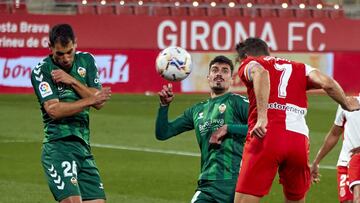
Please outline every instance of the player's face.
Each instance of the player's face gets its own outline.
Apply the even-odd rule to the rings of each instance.
[[[72,66],[74,60],[76,44],[71,41],[65,46],[62,46],[60,42],[54,44],[54,46],[50,46],[52,52],[53,58],[54,61],[62,67],[68,69],[70,69]]]
[[[213,92],[219,94],[217,93],[222,93],[228,90],[229,89],[232,82],[232,77],[230,65],[229,65],[225,63],[215,63],[210,67],[209,72],[208,79],[209,85]]]

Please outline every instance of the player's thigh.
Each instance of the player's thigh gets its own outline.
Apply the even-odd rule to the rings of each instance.
[[[42,164],[49,187],[56,201],[60,201],[69,197],[74,196],[80,196],[81,194],[76,179],[76,161],[70,153],[72,149],[66,144],[60,141],[59,142],[47,143],[43,145],[42,151],[42,155],[41,160],[42,160]]]
[[[94,159],[92,155],[89,154],[86,158],[86,159],[82,164],[81,169],[78,174],[79,187],[80,187],[81,194],[83,201],[98,200],[105,200],[106,198],[104,190],[104,187],[100,177],[99,171],[97,167]]]
[[[353,197],[353,194],[350,192],[349,183],[348,169],[347,166],[338,166],[337,169],[337,177],[338,193],[338,197],[340,202],[344,203],[347,201],[352,201]]]
[[[281,163],[279,168],[279,172],[280,182],[283,186],[283,188],[285,195],[288,200],[296,201],[301,199],[304,197],[310,186],[310,178],[309,157],[309,143],[308,138],[304,135],[293,132],[288,132],[286,136],[287,142],[287,148],[284,152],[285,159]]]
[[[349,185],[351,191],[355,185],[359,185],[360,183],[360,154],[358,153],[356,154],[354,154],[351,158],[349,164],[348,172],[349,176]]]
[[[243,154],[243,158],[241,163],[239,175],[236,188],[236,192],[241,193],[262,197],[268,193],[270,189],[278,168],[277,156],[276,152],[272,151],[273,149],[265,147],[267,140],[266,136],[264,139],[260,139],[254,136],[254,137],[249,138],[245,146]],[[269,134],[265,135],[269,137]]]
[[[231,179],[227,180],[223,180],[213,181],[213,196],[216,201],[216,202],[229,203],[233,203],[234,201],[235,189],[237,181],[237,179]]]

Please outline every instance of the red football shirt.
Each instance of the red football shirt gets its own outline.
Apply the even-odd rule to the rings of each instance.
[[[251,130],[257,122],[256,100],[252,80],[249,75],[251,69],[246,67],[250,63],[258,63],[269,72],[270,82],[270,93],[268,107],[268,127],[284,128],[291,131],[303,134],[308,136],[308,128],[305,121],[305,116],[307,112],[307,98],[306,94],[307,86],[307,76],[314,69],[307,65],[288,60],[270,56],[263,56],[259,57],[249,57],[242,62],[239,69],[239,77],[247,87],[247,91],[250,103],[249,112],[249,129]]]

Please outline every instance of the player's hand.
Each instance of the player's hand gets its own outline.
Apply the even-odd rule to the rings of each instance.
[[[105,102],[111,98],[111,91],[110,87],[105,87],[103,88],[99,91],[97,92],[92,96],[94,100],[93,105],[103,104]]]
[[[360,109],[360,104],[357,98],[355,97],[348,96],[347,98],[346,96],[346,106],[343,106],[343,109],[349,111],[355,111]]]
[[[212,144],[219,144],[219,145],[221,144],[223,139],[224,139],[224,137],[227,133],[227,125],[224,125],[222,126],[215,131],[211,136],[209,140],[209,143]]]
[[[265,135],[267,131],[266,127],[267,125],[267,118],[265,119],[258,119],[257,122],[254,127],[250,132],[251,137],[252,136],[255,136],[259,138],[263,138]]]
[[[320,181],[320,176],[321,176],[319,172],[319,165],[317,163],[313,163],[310,168],[311,182],[314,183],[319,183]]]
[[[71,76],[67,73],[61,69],[58,69],[51,71],[51,75],[54,82],[57,83],[63,83],[67,85],[71,85],[75,83],[76,81],[76,79]]]
[[[360,153],[360,147],[355,147],[357,148],[352,148],[354,149],[350,150],[351,156],[356,154]]]
[[[165,106],[169,105],[172,101],[174,97],[174,94],[172,88],[172,84],[170,83],[166,84],[168,85],[163,85],[163,89],[159,92],[158,93],[160,100],[161,105]]]

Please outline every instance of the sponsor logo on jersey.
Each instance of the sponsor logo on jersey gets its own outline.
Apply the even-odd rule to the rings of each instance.
[[[82,67],[79,67],[77,71],[80,76],[84,78],[86,75],[86,69]]]
[[[53,94],[52,90],[49,84],[50,83],[45,82],[41,82],[39,85],[39,90],[42,97],[43,98],[45,97]]]
[[[218,108],[220,113],[221,113],[221,114],[225,112],[226,108],[226,105],[225,104],[221,104]]]
[[[276,102],[272,103],[269,103],[268,105],[268,109],[282,110],[283,111],[292,112],[300,115],[305,116],[307,112],[307,109],[305,108],[299,107],[295,105],[291,104],[280,104]]]
[[[206,135],[208,131],[215,129],[217,129],[224,125],[225,124],[225,120],[223,119],[215,119],[211,120],[208,120],[203,123],[204,124],[199,124],[199,129],[201,137],[202,136]]]
[[[102,189],[104,189],[103,183],[100,183],[100,184],[99,188]]]

